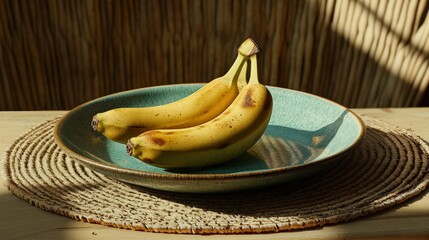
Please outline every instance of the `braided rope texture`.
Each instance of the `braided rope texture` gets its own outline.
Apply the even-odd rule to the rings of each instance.
[[[293,184],[287,184],[266,189],[234,193],[212,194],[191,194],[164,192],[130,185],[108,178],[81,165],[66,155],[55,143],[53,137],[53,129],[58,119],[52,119],[34,128],[16,140],[2,156],[0,169],[4,185],[18,197],[41,209],[81,221],[128,229],[153,232],[206,234],[221,233],[251,233],[274,232],[309,228],[331,224],[336,224],[377,212],[401,203],[422,192],[429,184],[429,146],[425,141],[408,130],[402,129],[366,116],[362,116],[368,130],[362,144],[353,153],[342,159],[336,167],[318,176]]]

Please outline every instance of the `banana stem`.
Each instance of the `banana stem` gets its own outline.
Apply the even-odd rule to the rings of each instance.
[[[239,53],[244,56],[246,57],[250,57],[256,54],[261,50],[257,43],[253,40],[254,39],[249,38],[242,43],[238,49]]]
[[[245,58],[243,55],[239,54],[236,59],[232,66],[224,76],[225,77],[231,80],[235,84],[237,80],[243,66],[246,59]]]
[[[234,63],[227,73],[226,72],[225,77],[232,80],[233,84],[236,84],[238,76],[240,75],[240,73],[245,61],[246,61],[250,58],[255,56],[261,50],[260,48],[254,40],[250,38],[248,38],[242,43],[238,49],[238,53],[239,53]]]
[[[252,55],[254,56],[250,57],[251,64],[250,77],[249,84],[259,84],[258,73],[257,59],[256,55]]]
[[[238,77],[237,83],[238,89],[239,87],[239,93],[243,87],[244,88],[247,84],[247,80],[248,64],[247,62],[249,61],[245,60],[242,68]]]

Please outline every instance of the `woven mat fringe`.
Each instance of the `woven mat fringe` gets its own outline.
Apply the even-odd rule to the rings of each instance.
[[[121,228],[154,232],[211,234],[216,233],[251,233],[274,232],[308,228],[343,222],[377,212],[399,204],[421,193],[429,185],[429,146],[425,141],[409,130],[399,128],[367,116],[362,116],[367,126],[367,133],[361,146],[340,162],[338,166],[323,174],[294,185],[276,186],[269,189],[235,193],[197,195],[165,192],[132,186],[109,178],[82,166],[62,152],[53,139],[53,129],[59,118],[50,120],[30,130],[14,142],[2,156],[0,170],[5,185],[12,193],[39,208],[81,221]]]

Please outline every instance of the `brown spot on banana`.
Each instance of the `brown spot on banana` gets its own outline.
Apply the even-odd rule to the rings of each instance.
[[[243,102],[242,105],[243,108],[254,108],[256,106],[255,103],[254,99],[252,98],[253,92],[254,91],[251,90],[247,91]]]
[[[161,146],[165,145],[166,141],[165,140],[161,138],[151,137],[151,141],[155,144]]]

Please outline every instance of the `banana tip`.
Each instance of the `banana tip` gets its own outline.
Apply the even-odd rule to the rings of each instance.
[[[132,140],[128,140],[127,145],[126,143],[126,148],[128,155],[132,156],[132,152],[134,145],[131,141]]]
[[[98,127],[99,121],[97,117],[95,115],[92,119],[91,124],[92,128],[96,131],[98,131]]]

